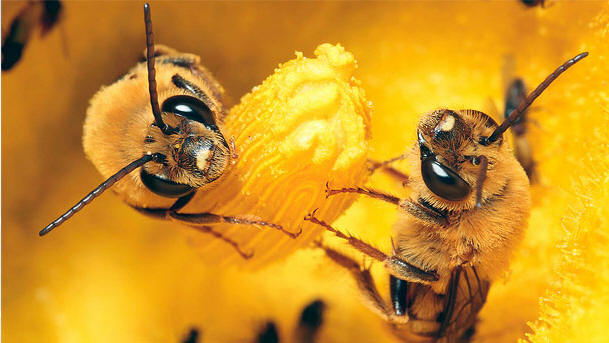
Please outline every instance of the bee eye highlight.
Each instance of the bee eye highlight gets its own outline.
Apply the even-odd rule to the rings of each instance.
[[[421,171],[423,179],[428,189],[441,198],[452,201],[463,200],[471,191],[471,186],[456,173],[454,171],[432,158],[429,158],[422,161],[421,166]]]
[[[218,130],[213,114],[209,108],[200,100],[194,97],[185,95],[177,95],[169,98],[163,102],[162,109],[163,112],[170,112],[186,118],[203,124],[209,129],[216,131]]]
[[[149,190],[158,195],[169,198],[179,198],[188,194],[194,191],[194,188],[188,185],[176,183],[172,181],[164,179],[156,175],[151,174],[147,173],[143,168],[140,174],[141,179],[143,183]]]

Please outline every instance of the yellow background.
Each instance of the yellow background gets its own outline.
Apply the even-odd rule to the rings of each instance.
[[[608,292],[607,217],[609,109],[607,76],[609,63],[607,3],[582,1],[549,2],[547,8],[527,9],[516,1],[495,2],[387,3],[151,3],[157,42],[198,55],[236,101],[272,72],[277,64],[293,58],[295,49],[310,57],[317,44],[340,42],[358,58],[359,69],[356,73],[374,106],[371,156],[381,160],[402,153],[414,140],[414,129],[420,114],[441,107],[489,110],[489,98],[501,109],[503,90],[501,72],[505,53],[514,57],[517,73],[532,88],[563,61],[586,49],[591,55],[566,73],[537,100],[531,113],[535,123],[529,127],[542,182],[533,188],[534,205],[526,240],[516,254],[510,275],[493,286],[479,326],[478,342],[513,342],[527,331],[526,321],[537,321],[534,341],[607,341]],[[379,342],[393,339],[378,319],[362,306],[349,275],[331,264],[318,250],[306,249],[255,273],[229,268],[217,269],[170,224],[141,217],[108,193],[99,199],[59,231],[41,240],[36,232],[101,180],[84,156],[80,143],[83,118],[89,99],[101,85],[112,82],[136,62],[145,44],[140,2],[68,2],[63,23],[42,41],[35,32],[20,64],[2,76],[2,338],[8,342],[178,342],[192,325],[202,328],[204,342],[250,342],[265,319],[275,319],[286,342],[302,305],[319,296],[329,304],[320,342]],[[336,224],[388,251],[390,230],[396,209],[362,198]],[[4,31],[23,3],[2,1],[2,26]],[[398,185],[376,175],[369,185],[403,195]],[[381,291],[388,292],[385,276],[377,269]]]

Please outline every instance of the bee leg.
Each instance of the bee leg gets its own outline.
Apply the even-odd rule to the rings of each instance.
[[[418,267],[408,262],[397,256],[392,256],[383,261],[384,265],[389,273],[399,279],[410,282],[414,282],[424,284],[429,284],[432,282],[439,280],[439,276],[436,271],[428,271]]]
[[[385,161],[379,161],[368,159],[368,163],[370,164],[369,170],[372,175],[375,172],[380,169],[398,181],[402,182],[403,186],[407,184],[409,179],[408,175],[388,165],[394,162],[405,159],[407,157],[406,153],[399,156]]]
[[[191,226],[197,230],[209,234],[219,239],[232,246],[239,255],[246,260],[251,258],[255,254],[252,252],[244,252],[236,241],[232,240],[221,233],[212,229],[211,227],[207,226]]]
[[[304,219],[305,220],[321,226],[327,230],[333,233],[338,237],[346,240],[348,244],[366,255],[371,257],[379,261],[383,262],[388,259],[387,255],[381,251],[367,243],[362,241],[359,239],[350,235],[347,235],[337,230],[327,223],[315,217],[316,210],[314,212],[307,215]]]
[[[295,233],[287,231],[280,225],[260,220],[248,218],[218,215],[211,213],[200,213],[192,214],[180,213],[170,210],[166,211],[167,218],[192,226],[206,225],[223,223],[245,225],[255,225],[271,227],[287,235],[292,238],[298,237],[302,231]]]
[[[350,235],[347,235],[337,230],[327,223],[315,217],[315,211],[304,218],[306,220],[321,226],[333,233],[338,237],[345,240],[353,247],[366,255],[371,257],[383,263],[388,272],[400,279],[412,282],[428,284],[439,279],[439,277],[435,271],[426,271],[396,256],[389,256],[378,249],[359,239]]]
[[[446,214],[437,211],[432,208],[427,207],[421,204],[406,200],[401,203],[400,207],[414,217],[424,222],[429,223],[433,223],[444,226],[448,226],[449,222]]]
[[[407,307],[407,298],[408,282],[403,280],[399,279],[392,275],[390,275],[390,291],[391,303],[393,307],[393,311],[396,316],[402,316],[406,315]]]
[[[392,317],[392,313],[380,294],[374,282],[369,269],[360,267],[360,264],[353,259],[333,249],[318,243],[318,246],[323,249],[326,255],[333,261],[340,266],[350,271],[354,278],[362,295],[363,295],[369,308],[374,312],[387,320],[388,320]]]
[[[245,259],[249,259],[253,256],[253,252],[244,252],[239,246],[237,242],[223,235],[219,232],[214,230],[209,226],[203,225],[193,225],[190,223],[186,223],[191,227],[197,230],[211,235],[219,239],[232,246],[237,252],[241,256]],[[132,207],[139,212],[147,216],[157,219],[166,219],[170,213],[175,213],[172,209],[181,207],[190,199],[185,197],[182,201],[178,200],[169,210],[165,209],[155,209],[141,208],[133,206]]]
[[[328,184],[326,182],[326,198],[340,193],[356,193],[366,195],[370,197],[382,200],[391,203],[398,206],[400,202],[400,198],[375,190],[358,187],[351,188],[331,189],[328,188]]]

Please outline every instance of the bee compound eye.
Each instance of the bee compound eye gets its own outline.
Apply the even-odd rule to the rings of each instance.
[[[201,100],[192,96],[182,95],[170,97],[162,103],[162,112],[169,112],[203,124],[209,129],[214,130],[219,130],[212,112]]]
[[[143,183],[149,190],[158,195],[169,198],[179,198],[188,194],[194,191],[194,188],[188,185],[177,183],[160,177],[156,175],[147,173],[146,171],[142,169],[140,176]]]
[[[433,193],[442,198],[447,200],[454,201],[462,200],[470,194],[471,188],[469,184],[465,181],[455,172],[434,159],[427,159],[422,161],[421,166],[421,171],[423,179],[426,185]]]

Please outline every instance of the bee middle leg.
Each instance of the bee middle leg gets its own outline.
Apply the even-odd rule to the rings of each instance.
[[[359,187],[355,187],[336,189],[330,189],[327,183],[326,186],[326,198],[337,194],[344,193],[355,193],[362,194],[367,196],[385,201],[391,203],[398,206],[400,202],[400,198],[391,195],[383,192],[371,189]]]
[[[369,244],[355,237],[345,234],[334,228],[329,224],[315,217],[315,211],[309,214],[304,219],[318,225],[333,233],[338,237],[346,240],[349,245],[368,256],[369,256],[382,263],[388,272],[398,278],[404,280],[411,282],[426,283],[437,281],[439,277],[436,271],[428,271],[418,267],[404,260],[397,256],[389,256],[383,252]]]
[[[197,230],[211,235],[218,239],[223,241],[234,248],[237,253],[244,259],[249,259],[253,257],[254,253],[253,251],[247,252],[243,251],[237,242],[225,236],[221,233],[212,229],[211,227],[207,226],[193,226],[193,228]]]
[[[375,173],[377,170],[381,170],[398,181],[402,182],[402,185],[406,185],[409,179],[408,175],[400,171],[395,168],[390,166],[391,163],[405,159],[407,157],[406,153],[401,155],[384,161],[377,161],[372,159],[368,159],[368,163],[370,164],[369,170],[371,174]]]
[[[188,204],[194,195],[194,192],[178,199],[169,209],[157,208],[144,208],[131,206],[136,210],[145,215],[159,219],[170,219],[193,227],[206,226],[222,223],[244,225],[256,225],[270,227],[275,229],[293,238],[297,237],[302,233],[302,228],[299,232],[293,233],[286,230],[280,225],[261,220],[253,217],[247,217],[227,216],[210,213],[194,213],[192,214],[178,213],[178,211]]]

